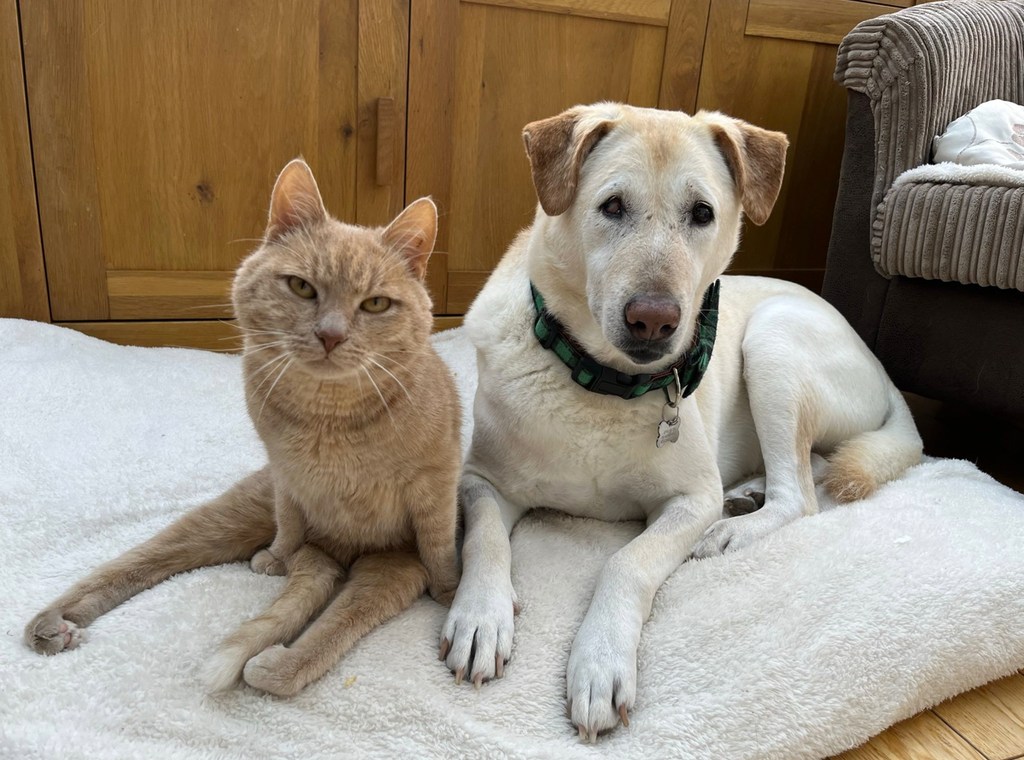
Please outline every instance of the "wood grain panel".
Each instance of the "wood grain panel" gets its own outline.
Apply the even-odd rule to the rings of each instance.
[[[409,120],[408,195],[433,194],[443,214],[437,249],[448,253],[448,272],[491,270],[518,231],[532,220],[536,202],[521,139],[522,126],[531,121],[551,116],[574,104],[609,99],[650,106],[657,105],[667,30],[654,26],[478,4],[431,3],[413,6]],[[446,313],[455,313],[460,307],[449,292]],[[454,34],[438,34],[437,28],[454,29]]]
[[[230,289],[234,274],[230,271],[109,271],[107,275],[110,318],[120,320],[151,319],[183,319],[192,320],[215,317],[233,317],[233,311],[230,301]]]
[[[447,253],[434,252],[428,262],[428,267],[425,282],[433,304],[433,310],[435,314],[445,314],[447,299],[448,276]]]
[[[834,44],[838,45],[846,34],[859,22],[895,11],[891,6],[855,0],[750,0],[747,14],[745,31],[747,35]]]
[[[1006,760],[1024,754],[1024,675],[1017,674],[981,687],[935,707],[933,711],[991,760]]]
[[[94,319],[107,317],[106,270],[233,270],[244,251],[228,244],[233,240],[261,234],[273,178],[286,161],[302,153],[317,173],[328,208],[341,218],[357,221],[357,141],[360,137],[356,72],[361,64],[368,77],[373,61],[359,61],[359,4],[354,0],[180,0],[171,4],[156,0],[42,0],[24,4],[25,50],[43,232],[55,319]],[[391,8],[391,0],[364,0],[369,19],[379,3]],[[404,93],[404,58],[396,65],[398,89]],[[381,28],[377,34],[392,34],[392,27]]]
[[[59,0],[41,0],[21,5],[26,84],[30,113],[40,220],[53,319],[104,319],[108,317],[101,212],[96,164],[93,155],[93,126],[90,116],[85,10],[84,3]]]
[[[451,179],[452,121],[456,75],[456,46],[449,37],[458,22],[459,0],[436,0],[432,2],[413,2],[411,10],[409,62],[409,88],[406,166],[406,204],[422,196],[432,196],[438,204],[440,212],[436,250],[428,265],[428,281],[439,283],[432,290],[435,312],[446,312],[447,256],[442,260],[437,254],[446,253],[450,220],[447,212]]]
[[[668,25],[670,0],[632,0],[625,2],[618,0],[466,0],[473,3],[492,5],[570,15],[663,26]]]
[[[808,43],[786,40],[749,37],[744,36],[746,0],[716,0],[712,3],[697,107],[719,110],[762,127],[785,132],[790,140],[785,177],[779,199],[768,222],[762,228],[746,223],[741,245],[733,266],[743,269],[773,270],[787,205],[792,197],[792,170],[801,146],[801,125],[814,56],[814,46]],[[805,253],[823,269],[826,248]],[[812,266],[810,262],[800,262],[800,268]]]
[[[242,350],[238,331],[232,320],[208,320],[182,321],[112,321],[90,322],[64,322],[58,324],[110,342],[126,345],[150,347],[170,347],[197,348],[221,352],[236,352]],[[462,324],[462,317],[434,317],[433,328],[434,332],[455,328]]]
[[[710,6],[710,0],[673,0],[668,25],[664,63],[661,78],[658,107],[664,109],[682,110],[693,114],[696,107]]]
[[[363,225],[385,225],[398,215],[404,206],[406,93],[409,17],[408,0],[359,0],[358,45],[359,138],[357,212],[354,219]],[[381,98],[391,102],[391,107],[381,112],[377,104]],[[389,164],[381,168],[379,161],[382,154],[388,156]]]
[[[454,271],[449,273],[448,280],[448,306],[452,314],[464,314],[489,277],[490,271]]]
[[[781,227],[773,265],[780,268],[819,267],[823,269],[830,238],[845,136],[846,90],[832,80],[836,57],[836,48],[824,45],[813,45],[809,69],[808,86],[800,119],[799,141],[794,147],[789,169],[788,201],[780,211]]]
[[[891,728],[860,747],[837,756],[834,760],[986,760],[983,756],[949,728],[931,712],[926,711]]]
[[[132,346],[200,348],[222,352],[240,351],[239,332],[230,321],[209,321],[138,321],[64,322],[58,324],[109,342]]]
[[[17,6],[16,0],[0,0],[0,103],[4,104],[4,116],[0,132],[0,174],[4,179],[4,189],[0,191],[0,317],[17,317],[46,321],[50,318],[35,195],[35,182],[32,165]]]

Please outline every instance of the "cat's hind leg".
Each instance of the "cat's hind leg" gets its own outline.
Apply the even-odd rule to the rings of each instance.
[[[362,556],[352,564],[348,580],[332,603],[290,647],[275,645],[265,650],[248,661],[244,668],[243,678],[249,685],[279,696],[292,696],[308,684],[324,675],[362,636],[407,608],[423,593],[427,586],[427,572],[416,554],[395,552]]]
[[[283,591],[264,613],[242,624],[238,630],[224,640],[204,669],[203,678],[209,691],[214,692],[229,689],[241,679],[243,668],[248,660],[271,645],[292,640],[333,595],[336,582],[343,574],[338,563],[319,549],[307,544],[291,555],[286,562],[287,580]]]
[[[100,566],[36,616],[25,628],[24,639],[28,646],[39,653],[52,654],[75,647],[81,639],[81,629],[103,614],[127,599],[177,573],[204,566],[249,559],[259,548],[268,544],[274,537],[273,488],[269,473],[265,468],[239,482],[218,498],[192,510],[152,538],[115,559]]]

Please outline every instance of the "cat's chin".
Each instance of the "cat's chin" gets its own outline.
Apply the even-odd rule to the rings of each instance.
[[[359,369],[358,365],[340,366],[328,358],[322,357],[315,359],[304,360],[296,366],[307,374],[319,380],[350,381],[354,382]]]

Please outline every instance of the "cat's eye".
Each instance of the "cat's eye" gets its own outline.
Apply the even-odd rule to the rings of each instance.
[[[287,281],[290,288],[295,294],[304,299],[311,299],[315,298],[317,294],[315,288],[306,281],[296,276],[289,276]]]
[[[391,299],[383,296],[377,296],[365,300],[360,304],[360,308],[367,312],[376,314],[386,311],[391,307],[392,303]]]

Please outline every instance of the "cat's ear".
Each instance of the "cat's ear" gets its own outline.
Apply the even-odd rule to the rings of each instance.
[[[403,254],[407,261],[410,269],[420,280],[424,279],[427,269],[427,263],[435,243],[437,231],[437,209],[431,198],[425,197],[413,202],[385,229],[382,236],[386,246]]]
[[[311,169],[301,158],[296,158],[287,164],[278,176],[273,190],[265,239],[269,241],[279,237],[288,231],[322,221],[328,216]]]

